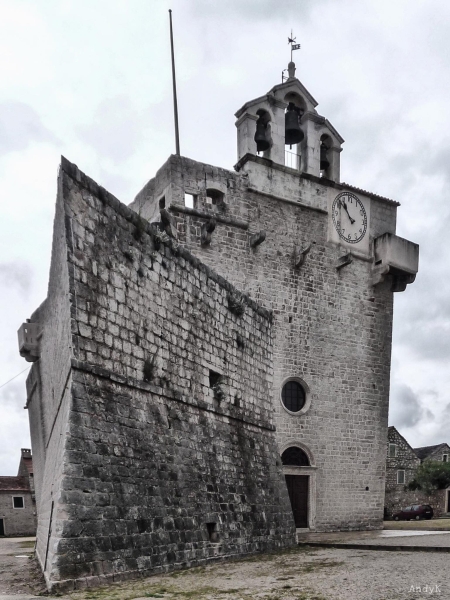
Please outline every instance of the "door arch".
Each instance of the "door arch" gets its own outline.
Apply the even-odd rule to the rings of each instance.
[[[293,440],[284,444],[281,448],[281,460],[287,488],[293,513],[296,528],[314,530],[315,526],[316,498],[316,469],[313,456],[310,450],[303,443]]]

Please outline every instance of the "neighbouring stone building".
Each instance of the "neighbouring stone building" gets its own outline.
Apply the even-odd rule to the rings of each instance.
[[[397,202],[340,182],[341,135],[316,110],[317,103],[295,76],[295,65],[289,64],[289,79],[237,111],[238,159],[234,172],[172,155],[127,208],[63,158],[60,169],[48,297],[19,331],[20,353],[33,363],[27,385],[39,517],[37,551],[49,588],[83,585],[199,563],[206,560],[289,546],[295,541],[295,527],[314,530],[369,529],[382,527],[393,304],[393,294],[414,281],[418,266],[418,246],[395,235]]]
[[[427,447],[413,448],[398,431],[394,426],[388,428],[388,436],[386,466],[385,514],[389,517],[395,512],[409,505],[416,504],[429,504],[433,507],[435,517],[440,516],[444,513],[450,512],[450,489],[438,490],[430,495],[418,490],[409,490],[405,487],[414,479],[418,466],[423,462],[428,460],[449,462],[450,446],[445,443]]]
[[[33,536],[36,532],[36,508],[34,490],[33,468],[31,450],[27,449],[22,449],[18,472],[18,476],[0,476],[0,536]]]

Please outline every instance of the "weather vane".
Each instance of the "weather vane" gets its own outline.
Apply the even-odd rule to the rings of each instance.
[[[297,44],[296,42],[296,38],[294,36],[293,38],[293,33],[291,29],[291,35],[292,36],[288,37],[288,44],[291,44],[291,63],[293,59],[293,58],[292,54],[294,50],[297,50],[301,48],[301,44]]]
[[[291,61],[288,69],[284,69],[282,72],[282,83],[288,79],[288,77],[284,74],[289,71],[289,77],[293,76],[294,78],[295,70],[295,65],[293,65],[293,51],[301,48],[301,44],[296,44],[296,39],[293,35],[293,33],[291,29],[291,34],[288,38],[288,42],[291,46]]]

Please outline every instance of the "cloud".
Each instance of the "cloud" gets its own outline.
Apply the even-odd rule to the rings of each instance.
[[[282,4],[277,0],[247,0],[243,2],[242,0],[223,0],[220,2],[212,2],[209,0],[192,0],[192,11],[198,16],[209,19],[212,17],[223,17],[234,20],[239,18],[248,19],[252,21],[282,20],[295,16],[296,19],[307,17],[318,4],[326,4],[331,0],[301,0],[283,0]]]
[[[26,296],[29,294],[32,283],[32,268],[28,263],[21,261],[13,261],[6,263],[0,263],[0,283],[5,286],[5,290],[13,287]]]
[[[33,142],[58,143],[58,138],[44,126],[39,116],[32,107],[22,102],[11,102],[4,102],[0,104],[0,155],[13,151],[20,151],[24,150]]]
[[[84,142],[90,145],[104,158],[108,157],[116,163],[126,160],[134,153],[144,137],[143,120],[142,115],[135,110],[129,97],[124,95],[106,99],[99,104],[95,112],[92,122],[87,125],[82,125],[78,127],[79,136]]]
[[[393,386],[391,393],[391,398],[389,414],[389,423],[398,428],[408,428],[413,427],[425,418],[433,418],[433,415],[429,409],[425,409],[421,404],[419,397],[410,387],[404,384],[398,384]]]

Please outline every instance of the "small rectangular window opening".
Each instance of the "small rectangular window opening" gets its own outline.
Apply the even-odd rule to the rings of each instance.
[[[13,508],[16,509],[23,509],[24,507],[24,499],[21,495],[20,497],[14,496],[13,499]]]
[[[444,461],[442,462],[448,462],[448,454],[443,454],[442,460]]]
[[[217,528],[217,523],[213,522],[211,522],[206,524],[209,540],[211,542],[218,542],[219,540],[219,536]]]
[[[185,193],[184,198],[185,206],[188,208],[194,208],[195,202],[195,197],[193,194]]]
[[[221,383],[222,379],[222,375],[221,374],[211,370],[209,372],[209,382],[210,388],[213,388],[220,383]]]
[[[165,196],[164,196],[159,199],[159,208],[161,209],[165,208],[166,203],[165,200]]]
[[[397,473],[397,484],[404,484],[405,482],[405,471],[403,470],[398,470]]]
[[[397,445],[395,444],[389,444],[389,457],[392,458],[397,456]]]

